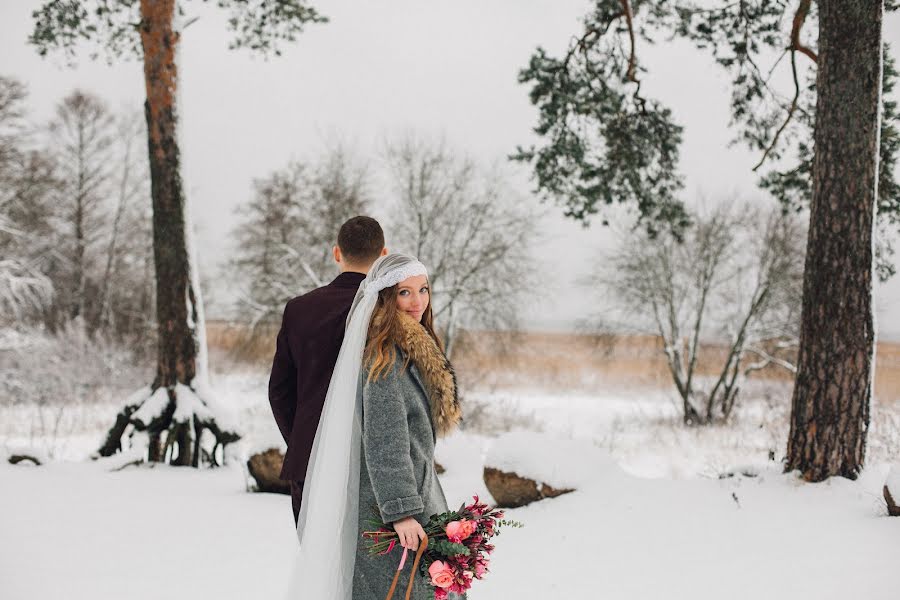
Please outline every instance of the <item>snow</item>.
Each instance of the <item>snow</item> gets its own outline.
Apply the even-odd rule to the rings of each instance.
[[[176,401],[172,418],[174,422],[190,422],[195,414],[201,421],[214,419],[221,429],[229,431],[237,431],[238,420],[234,410],[227,404],[217,400],[215,390],[203,379],[198,377],[192,382],[196,389],[178,382],[174,389]],[[131,394],[125,401],[124,406],[139,404],[143,398],[148,398],[132,416],[133,420],[148,424],[165,410],[169,402],[168,388],[158,388],[150,395],[150,387],[146,386]]]
[[[197,349],[195,381],[205,388],[209,383],[209,358],[206,334],[205,311],[200,281],[199,262],[191,200],[192,190],[185,177],[185,169],[180,165],[180,175],[182,179],[184,236],[188,260],[190,289],[185,291],[185,297],[189,326],[196,337]],[[183,107],[182,100],[183,81],[179,79],[177,83],[175,105],[177,111]],[[181,114],[176,112],[176,130],[175,140],[184,141]],[[173,29],[180,32],[182,25],[182,17],[176,9],[173,19]],[[189,161],[185,144],[181,143],[179,149],[182,166]],[[176,46],[175,64],[179,64],[182,46],[179,42]],[[194,301],[191,303],[190,291],[194,293]],[[196,313],[196,322],[192,319]]]
[[[875,494],[884,477],[884,469],[868,469],[859,481],[835,480],[815,485],[805,484],[773,468],[752,479],[680,480],[643,479],[598,469],[588,489],[506,512],[510,518],[524,522],[526,528],[505,530],[498,539],[490,576],[475,586],[470,598],[546,598],[549,594],[574,598],[652,598],[710,600],[726,595],[736,599],[881,597],[900,586],[900,573],[894,568],[900,553],[900,519],[886,518]],[[63,462],[35,468],[0,465],[4,493],[0,502],[0,529],[11,543],[0,544],[0,587],[6,600],[65,597],[73,600],[120,597],[125,588],[130,600],[157,598],[159,580],[184,597],[234,599],[280,597],[295,540],[288,496],[246,493],[240,466],[200,471],[163,465],[120,468],[125,456],[93,462]],[[495,452],[490,437],[461,433],[440,442],[438,460],[447,468],[442,482],[453,507],[475,493],[490,500],[481,480],[479,456]],[[593,466],[591,453],[568,457],[590,474]]]
[[[138,421],[145,425],[149,425],[153,419],[162,414],[169,402],[168,389],[161,387],[156,389],[150,397],[142,404],[138,410],[133,413],[131,417],[133,421]],[[134,399],[134,396],[129,397]]]
[[[664,391],[649,389],[616,390],[601,386],[598,393],[569,392],[509,391],[469,393],[465,396],[464,415],[480,414],[476,429],[497,435],[509,431],[543,431],[557,438],[587,441],[608,451],[624,471],[641,477],[678,478],[717,477],[722,471],[736,464],[766,464],[772,451],[779,460],[783,454],[787,432],[790,392],[782,389],[783,402],[741,402],[736,409],[735,425],[688,428],[681,426],[679,410]],[[879,446],[879,438],[872,436],[871,445]],[[900,441],[894,431],[888,441]]]
[[[589,442],[561,439],[545,434],[522,431],[503,435],[493,442],[486,458],[485,465],[507,472],[516,474],[556,488],[572,488],[581,489],[601,479],[615,479],[621,471],[607,453]],[[601,473],[606,477],[599,477]]]
[[[593,493],[577,492],[508,512],[509,517],[526,523],[526,527],[501,536],[492,566],[496,577],[485,581],[482,598],[512,593],[519,598],[539,598],[553,595],[581,598],[621,598],[712,599],[724,596],[737,599],[878,597],[900,588],[900,573],[892,566],[900,555],[900,522],[882,516],[883,509],[871,496],[880,481],[877,471],[859,483],[837,481],[823,486],[809,486],[775,472],[761,478],[717,481],[664,481],[629,477],[603,490],[601,480]],[[539,574],[534,584],[515,587],[516,574]],[[555,549],[549,552],[535,552],[537,548]]]
[[[152,391],[152,387],[148,385],[140,388],[128,396],[124,402],[122,407],[132,406],[140,404],[144,398],[150,397]],[[158,402],[163,399],[162,397],[157,399]],[[161,409],[165,407],[163,403]],[[166,402],[167,398],[165,398]]]
[[[890,469],[887,477],[885,483],[894,498],[900,501],[900,464],[895,464]]]
[[[175,385],[176,408],[173,414],[173,420],[176,422],[189,422],[194,414],[203,421],[213,416],[203,401],[191,388],[183,384],[179,383]]]
[[[771,411],[748,405],[741,420],[729,429],[687,430],[671,423],[672,407],[664,398],[529,392],[503,392],[475,394],[467,401],[489,405],[486,417],[438,443],[436,459],[447,469],[440,477],[452,508],[476,495],[492,502],[481,475],[485,464],[509,468],[556,486],[574,484],[575,492],[507,511],[508,518],[524,522],[525,528],[501,531],[488,578],[475,584],[470,600],[572,598],[696,600],[783,598],[890,598],[900,587],[900,518],[886,517],[881,491],[885,481],[898,482],[897,456],[868,466],[856,482],[838,478],[819,484],[804,483],[765,456],[773,434],[760,434],[757,419]],[[237,372],[215,382],[224,395],[216,400],[235,409],[247,438],[230,446],[227,466],[216,470],[128,464],[143,455],[139,446],[97,461],[80,460],[95,448],[96,431],[75,431],[65,455],[79,460],[58,460],[39,467],[0,463],[0,596],[5,600],[64,597],[70,600],[106,598],[156,599],[162,582],[179,597],[234,599],[283,597],[296,542],[289,496],[247,492],[246,451],[283,446],[267,405],[263,375]],[[480,430],[480,424],[503,425],[506,418],[516,431],[498,435]],[[97,426],[101,431],[116,412],[111,404]],[[879,444],[897,448],[882,430]]]
[[[0,596],[6,600],[46,598],[148,600],[159,597],[161,586],[180,598],[262,598],[258,591],[277,584],[286,565],[277,557],[286,556],[295,537],[292,531],[293,520],[284,496],[245,493],[239,471],[230,469],[198,470],[158,465],[154,468],[130,467],[115,473],[95,463],[61,463],[38,468],[0,467],[4,514],[0,519],[4,542],[0,547]]]
[[[208,378],[202,378],[198,377],[192,382],[194,390],[184,386],[204,407],[205,412],[214,416],[216,422],[220,428],[225,431],[240,431],[240,425],[236,414],[230,404],[219,400],[220,394],[219,390],[213,388],[209,383]]]

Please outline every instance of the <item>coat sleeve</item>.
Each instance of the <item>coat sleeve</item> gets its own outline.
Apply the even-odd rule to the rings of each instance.
[[[297,376],[296,364],[289,347],[287,335],[288,325],[288,314],[286,305],[281,327],[276,340],[276,348],[268,386],[268,393],[271,408],[278,427],[287,444],[289,440],[297,407],[297,396],[296,392]]]
[[[424,501],[419,493],[410,451],[410,436],[405,402],[401,390],[398,371],[395,366],[383,379],[363,383],[363,424],[362,433],[364,458],[383,523],[390,523],[406,517],[424,513]]]

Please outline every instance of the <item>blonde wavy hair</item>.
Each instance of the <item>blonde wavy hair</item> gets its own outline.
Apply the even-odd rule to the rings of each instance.
[[[400,311],[397,306],[397,298],[399,291],[399,284],[380,290],[378,299],[369,328],[368,336],[364,352],[364,363],[369,369],[367,381],[376,381],[384,377],[393,366],[397,358],[395,331],[397,329]],[[421,324],[435,342],[440,350],[444,351],[443,343],[434,328],[431,296],[429,293],[429,303],[422,317]],[[408,356],[403,366],[404,370],[408,367],[410,360]]]

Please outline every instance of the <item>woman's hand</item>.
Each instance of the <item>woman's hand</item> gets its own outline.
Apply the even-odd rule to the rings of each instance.
[[[415,518],[410,516],[394,522],[393,526],[398,535],[401,546],[410,550],[417,551],[420,540],[425,538],[426,535],[421,525]]]

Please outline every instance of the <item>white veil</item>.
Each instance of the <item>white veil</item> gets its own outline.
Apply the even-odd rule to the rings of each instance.
[[[370,320],[380,291],[412,276],[427,274],[425,266],[413,257],[402,254],[391,254],[380,258],[374,263],[355,296],[347,321],[345,335],[328,389],[307,469],[298,521],[297,533],[300,543],[288,589],[288,600],[350,600],[352,596],[354,569],[358,540],[358,507],[361,439],[361,407],[357,397],[357,389]]]

